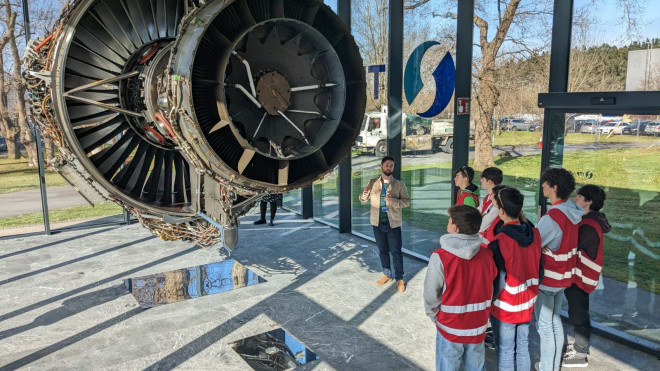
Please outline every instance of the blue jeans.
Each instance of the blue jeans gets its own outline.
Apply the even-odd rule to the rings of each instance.
[[[449,341],[442,336],[437,330],[436,347],[436,371],[459,371],[462,362],[466,371],[485,371],[485,348],[483,342],[475,344],[466,344],[456,343]]]
[[[381,222],[377,227],[373,225],[374,235],[379,251],[379,255],[384,275],[392,278],[392,271],[390,261],[390,252],[391,252],[394,265],[394,276],[395,280],[402,280],[404,275],[403,268],[402,241],[401,232],[401,227],[393,228],[390,227],[389,222]]]
[[[541,366],[540,371],[547,371],[560,370],[560,366],[564,337],[562,324],[560,316],[563,289],[555,292],[540,290],[534,311],[535,311],[537,330],[540,337],[540,358]]]
[[[517,370],[530,370],[531,364],[528,339],[529,329],[529,323],[515,324],[502,322],[491,315],[490,319],[493,330],[498,366],[498,371],[503,371],[514,370],[514,353],[515,355],[515,363]]]

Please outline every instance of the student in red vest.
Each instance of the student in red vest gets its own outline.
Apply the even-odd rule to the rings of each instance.
[[[569,321],[574,327],[574,333],[575,341],[572,348],[563,356],[562,367],[587,367],[590,344],[590,335],[591,331],[589,309],[589,295],[595,288],[598,283],[603,263],[603,234],[609,232],[611,228],[605,214],[600,212],[606,198],[604,190],[595,185],[585,185],[578,190],[574,201],[588,213],[583,216],[578,228],[578,251],[577,266],[572,285],[564,291],[568,304]]]
[[[430,316],[438,330],[436,340],[436,370],[458,370],[462,362],[466,371],[477,370],[484,370],[485,355],[484,338],[491,306],[493,288],[492,284],[497,272],[490,250],[480,248],[481,238],[478,232],[482,217],[476,208],[465,205],[456,205],[448,209],[449,217],[446,234],[440,238],[440,249],[434,251],[430,258],[424,284],[424,298],[426,314]]]
[[[535,364],[536,369],[542,371],[560,370],[562,350],[564,339],[563,329],[560,315],[562,299],[562,292],[571,285],[576,266],[578,227],[584,213],[584,209],[568,199],[575,188],[575,181],[573,175],[563,168],[548,168],[542,175],[540,181],[542,185],[543,195],[549,199],[552,204],[547,213],[539,219],[538,227],[541,237],[544,273],[539,288],[539,294],[535,310],[537,329],[540,336],[540,363]]]
[[[485,230],[480,232],[483,238],[482,243],[482,248],[487,248],[490,243],[495,240],[497,234],[503,223],[498,213],[497,203],[492,203],[489,208],[490,208],[490,213],[494,214],[495,216],[491,222]],[[497,185],[491,189],[491,194],[493,198],[498,192],[508,187],[504,185]],[[483,224],[483,215],[482,217],[482,226]]]
[[[493,222],[497,216],[497,212],[493,206],[493,199],[491,194],[491,190],[502,183],[503,179],[503,174],[501,170],[495,167],[490,167],[483,170],[480,179],[482,189],[488,192],[481,203],[480,209],[482,216],[482,222],[480,228],[480,232],[484,232]]]
[[[500,190],[495,194],[494,202],[497,206],[497,212],[503,223],[495,239],[488,247],[493,253],[499,276],[495,282],[491,322],[493,328],[499,371],[514,371],[514,363],[517,370],[529,370],[531,366],[528,341],[529,327],[538,293],[541,247],[540,233],[528,222],[519,220],[524,197],[517,189],[508,187]]]
[[[454,172],[454,179],[455,185],[459,188],[457,192],[457,200],[456,205],[468,205],[477,208],[479,204],[478,187],[472,183],[474,176],[474,170],[468,166],[463,166]]]

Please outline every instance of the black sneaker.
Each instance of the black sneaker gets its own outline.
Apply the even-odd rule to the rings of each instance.
[[[587,354],[578,352],[573,349],[571,351],[563,355],[562,363],[562,367],[573,368],[579,368],[588,367],[588,363]]]
[[[256,221],[255,220],[254,225],[266,224],[266,220],[264,219],[260,219]]]
[[[493,334],[492,329],[490,326],[489,328],[487,328],[485,335],[484,344],[487,348],[494,349],[495,349],[495,343]]]
[[[275,225],[274,224],[273,221],[270,221],[269,223],[269,227],[270,225],[271,227]]]

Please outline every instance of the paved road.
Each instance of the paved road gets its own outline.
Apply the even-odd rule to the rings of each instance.
[[[42,211],[41,196],[40,188],[33,190],[16,192],[5,194],[0,194],[0,205],[3,205],[0,209],[0,218],[16,216],[26,214],[34,213]],[[88,205],[87,201],[71,186],[60,186],[56,187],[47,187],[47,199],[49,211],[77,206]]]

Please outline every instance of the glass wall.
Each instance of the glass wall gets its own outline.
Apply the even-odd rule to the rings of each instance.
[[[302,214],[302,189],[296,189],[288,192],[284,193],[283,198],[283,206],[297,213]]]
[[[338,184],[339,180],[338,171],[338,167],[328,174],[322,179],[313,183],[313,214],[315,219],[331,225],[334,227],[338,227],[339,223],[339,201]]]
[[[621,120],[618,126],[600,125],[595,132],[566,132],[559,130],[551,142],[564,144],[552,146],[552,166],[561,166],[572,172],[576,179],[578,188],[585,184],[594,184],[603,188],[608,196],[602,211],[606,214],[612,228],[604,237],[604,263],[600,282],[591,297],[591,312],[593,320],[640,337],[659,343],[660,335],[656,327],[660,321],[660,282],[660,232],[656,222],[660,217],[660,138],[650,131],[633,132],[625,122],[646,122],[652,117],[624,114],[620,115],[594,115],[616,117]],[[577,114],[559,114],[553,114],[552,127],[568,127],[568,120]]]
[[[352,232],[361,236],[373,240],[373,231],[370,221],[370,208],[369,203],[360,203],[359,196],[370,180],[380,175],[380,159],[387,154],[387,109],[388,105],[387,86],[387,61],[389,49],[387,40],[388,24],[388,2],[382,1],[351,1],[352,19],[351,30],[360,49],[366,74],[367,90],[367,101],[365,117],[354,148],[351,154],[352,158],[351,196],[352,204]]]

